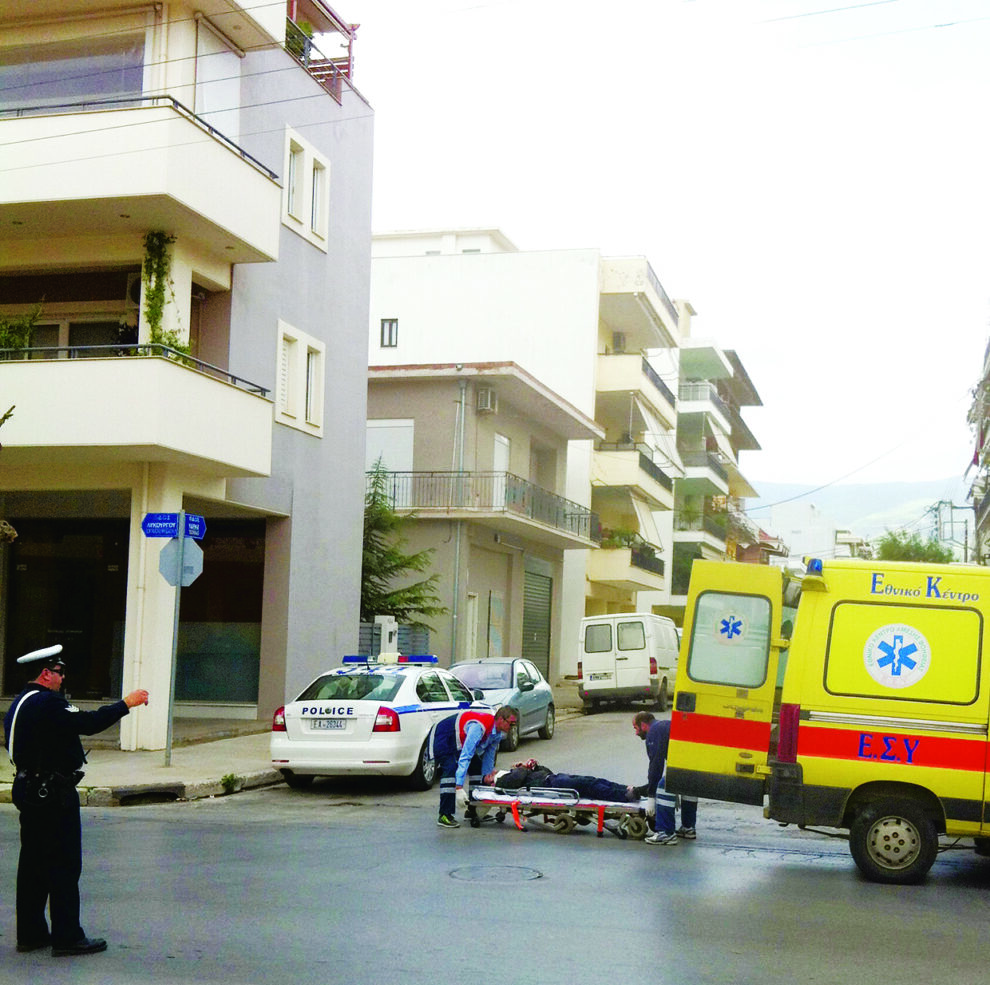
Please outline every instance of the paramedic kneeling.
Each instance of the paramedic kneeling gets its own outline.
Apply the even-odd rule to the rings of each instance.
[[[51,945],[53,956],[83,955],[106,950],[106,940],[87,938],[80,925],[79,880],[82,866],[80,802],[76,788],[85,758],[80,736],[98,734],[128,714],[130,709],[148,703],[148,691],[136,689],[121,700],[90,711],[82,711],[71,705],[60,692],[67,672],[57,646],[19,658],[19,662],[35,662],[42,669],[13,702],[4,720],[7,749],[16,769],[11,798],[20,814],[21,847],[16,880],[17,951],[33,951]],[[47,904],[51,922],[50,932],[45,913]]]
[[[681,796],[681,812],[682,826],[675,831],[675,811],[678,797],[665,792],[665,768],[670,736],[670,720],[656,720],[652,714],[646,711],[637,713],[633,720],[634,731],[646,744],[646,750],[649,758],[648,779],[645,791],[647,796],[655,795],[655,833],[644,840],[651,845],[673,846],[677,844],[678,837],[691,840],[696,838],[697,798]]]
[[[429,737],[429,756],[436,761],[440,788],[439,814],[437,823],[442,827],[455,828],[460,826],[455,816],[457,806],[469,809],[469,800],[465,785],[466,781],[477,779],[493,770],[498,746],[502,738],[518,720],[518,713],[514,707],[506,705],[494,712],[481,708],[470,708],[443,719],[434,726]]]

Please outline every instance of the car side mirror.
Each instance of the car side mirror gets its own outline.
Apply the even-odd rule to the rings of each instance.
[[[531,681],[528,680],[519,684],[519,690],[523,692],[534,690],[535,684]]]

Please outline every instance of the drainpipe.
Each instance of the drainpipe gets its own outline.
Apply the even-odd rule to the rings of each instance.
[[[451,616],[451,662],[457,659],[456,655],[459,608],[461,546],[463,521],[457,520],[455,524],[455,542]],[[458,383],[460,392],[454,438],[456,454],[457,486],[460,493],[464,461],[465,420],[467,379],[461,378]]]

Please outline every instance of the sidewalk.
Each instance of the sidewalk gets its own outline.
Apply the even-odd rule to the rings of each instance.
[[[165,767],[165,750],[125,752],[115,748],[92,748],[79,789],[82,806],[121,806],[144,802],[205,798],[282,782],[281,775],[272,768],[269,755],[269,725],[264,722],[242,722],[188,719],[178,719],[176,723],[170,766]],[[582,714],[574,682],[566,681],[554,687],[557,721]],[[12,771],[5,755],[0,770],[0,803],[9,803]],[[87,737],[83,737],[84,745],[89,746]]]

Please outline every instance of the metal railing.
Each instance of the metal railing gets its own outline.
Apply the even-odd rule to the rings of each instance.
[[[671,301],[665,291],[658,277],[647,260],[647,276],[650,283],[659,296],[662,303],[673,322],[673,327],[677,328],[679,319],[677,309]]]
[[[395,509],[462,511],[514,514],[595,542],[602,538],[598,516],[589,509],[555,494],[509,472],[414,471],[410,472],[390,472],[388,490],[391,503]]]
[[[679,453],[684,467],[700,467],[710,469],[724,481],[728,481],[728,472],[723,466],[718,456],[706,451],[688,451],[680,450]]]
[[[690,401],[711,402],[726,418],[731,418],[731,409],[719,395],[714,386],[707,382],[682,383],[679,388],[679,399],[683,402]]]
[[[673,393],[653,368],[645,357],[642,361],[642,369],[644,374],[660,392],[670,405],[671,407],[675,407],[676,401]]]
[[[131,97],[106,99],[88,99],[74,102],[51,104],[40,104],[0,109],[0,118],[45,115],[67,112],[73,113],[120,108],[130,109],[169,105],[179,113],[271,179],[277,181],[278,175],[225,135],[172,96],[164,95],[146,96],[139,95]]]
[[[0,349],[0,362],[73,359],[105,359],[110,358],[151,357],[165,358],[231,384],[246,391],[266,398],[271,390],[230,373],[224,369],[161,344],[148,343],[25,348],[21,349]]]
[[[348,80],[347,75],[339,68],[338,60],[327,57],[316,46],[311,39],[295,22],[287,18],[285,48],[292,55],[299,60],[309,73],[338,103],[342,103],[343,86]]]
[[[637,452],[639,468],[649,475],[670,492],[673,487],[673,481],[662,469],[653,462],[649,446],[639,442],[596,442],[595,451]]]
[[[648,474],[670,492],[673,488],[673,482],[671,478],[644,453],[640,450],[639,455],[639,465],[640,469]]]
[[[662,575],[664,571],[664,563],[662,559],[656,557],[654,553],[650,550],[633,547],[630,554],[630,561],[631,565],[658,575]]]

